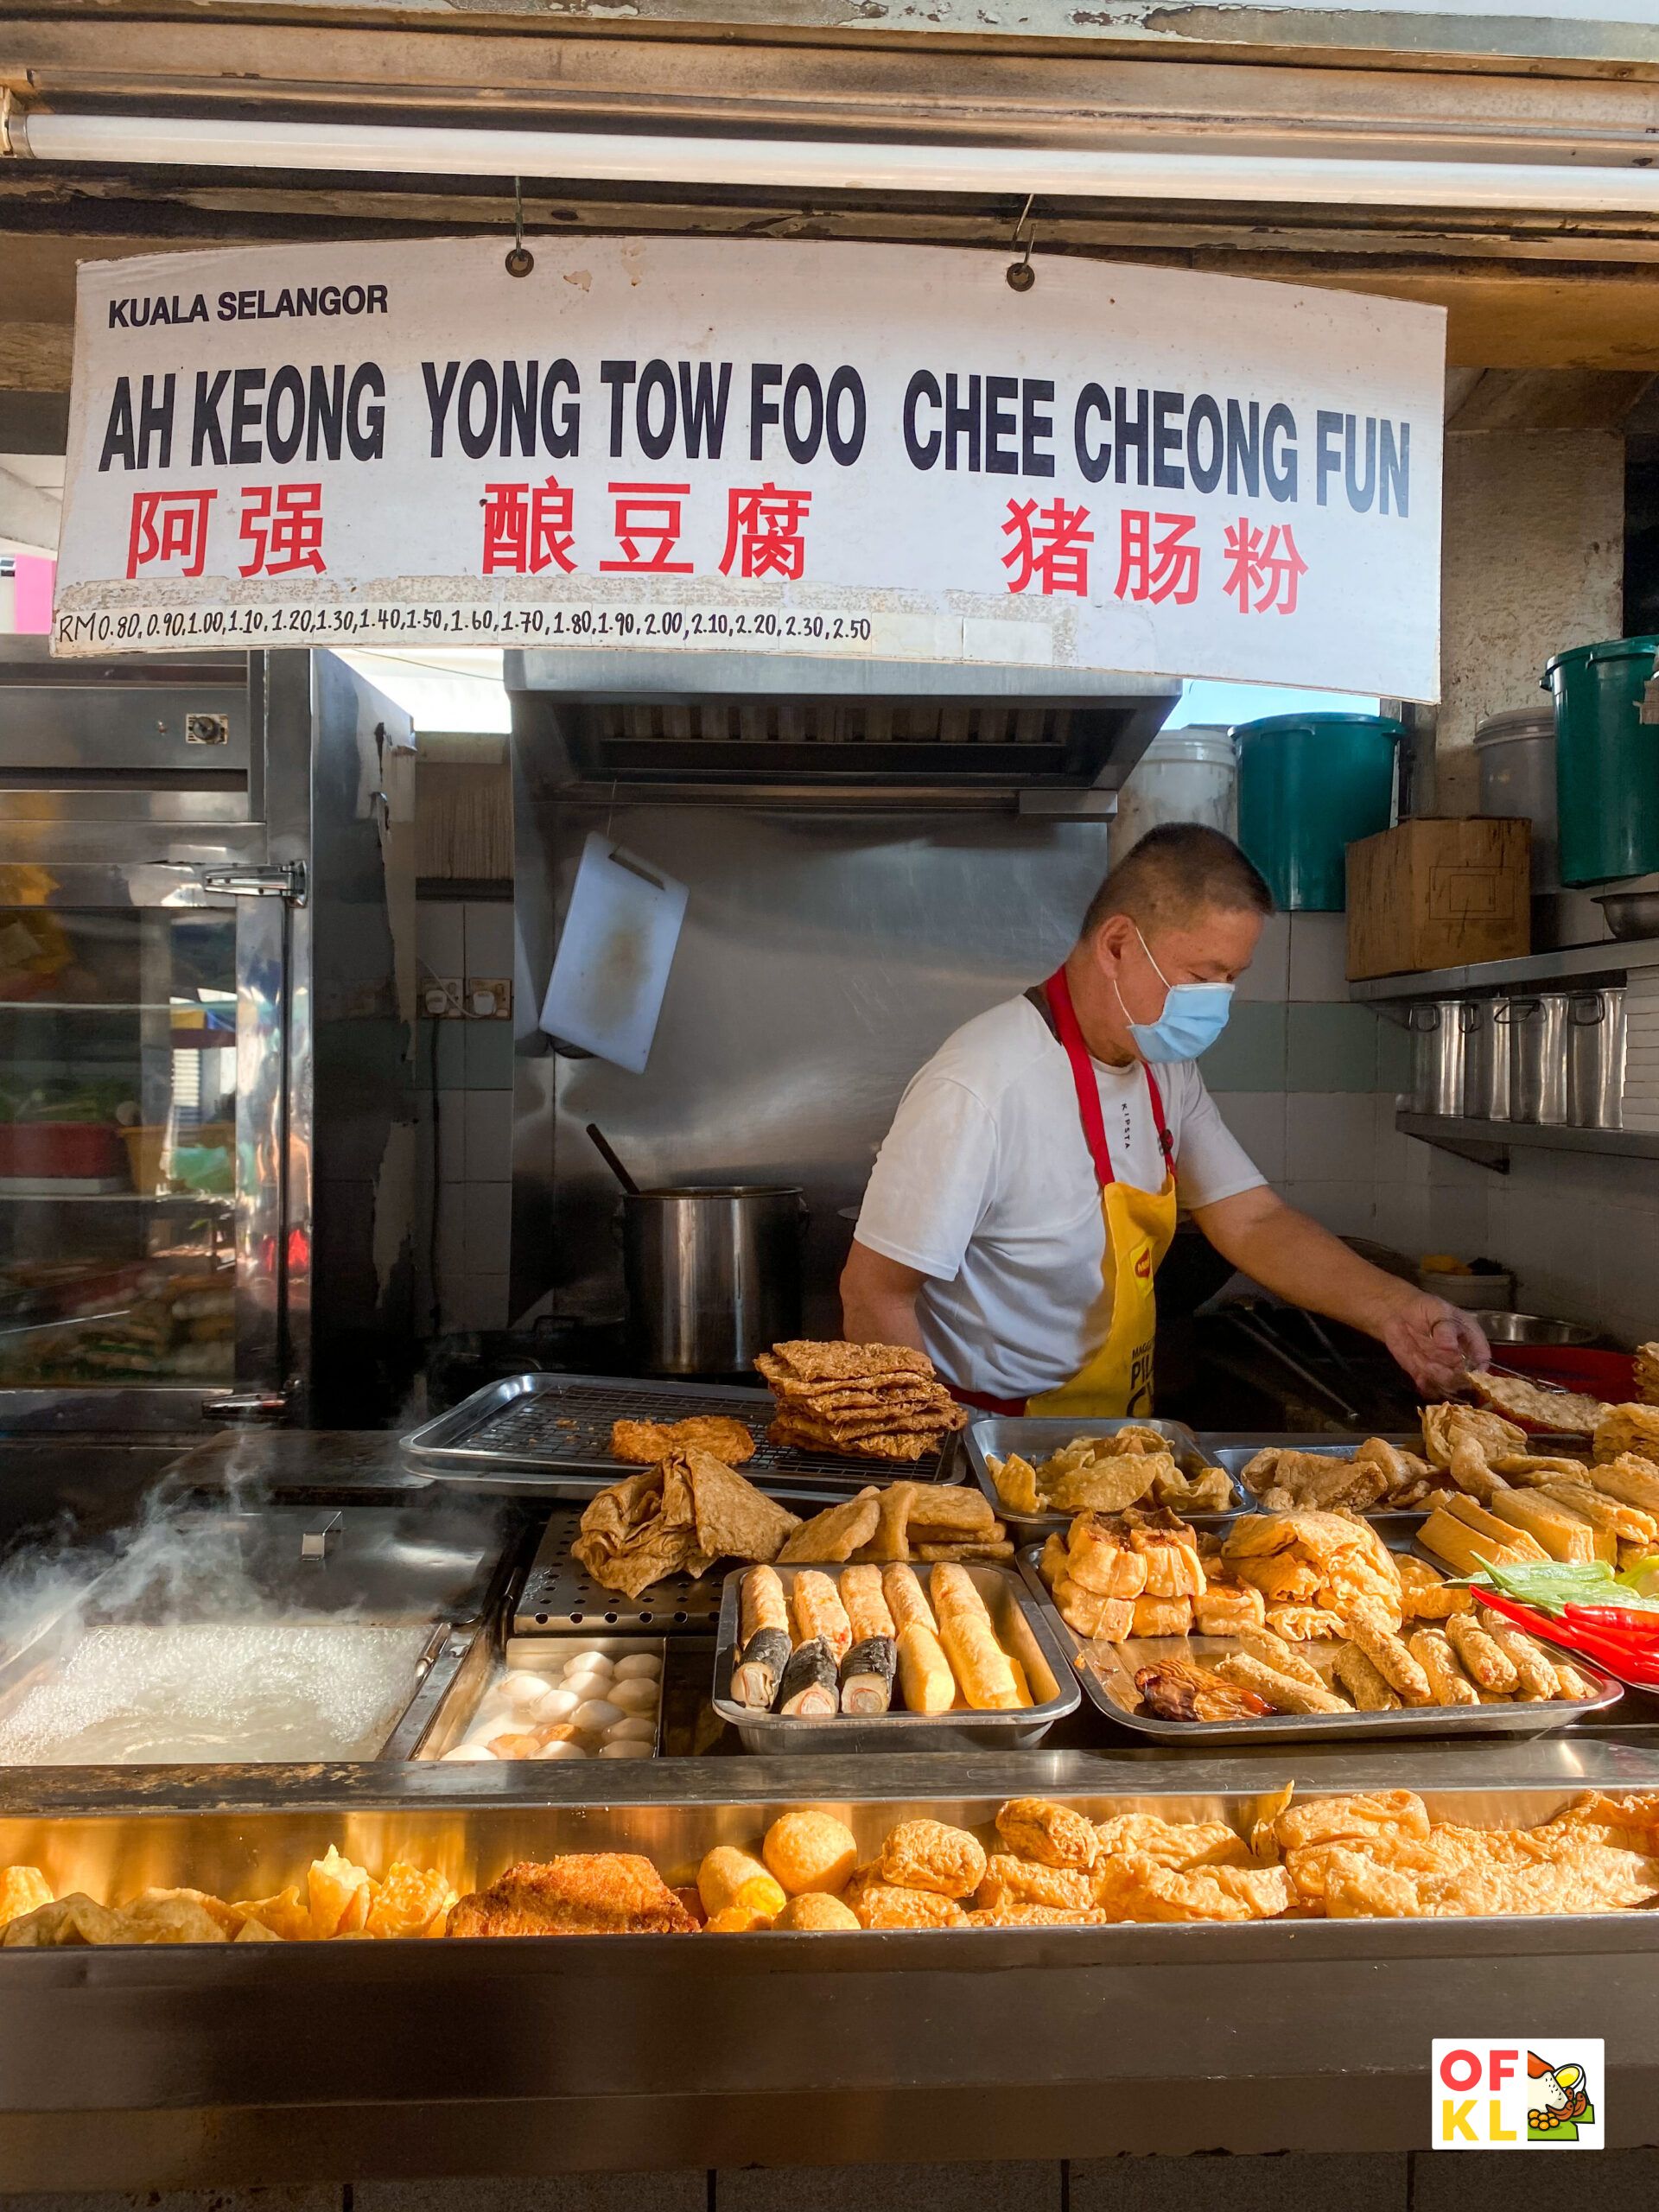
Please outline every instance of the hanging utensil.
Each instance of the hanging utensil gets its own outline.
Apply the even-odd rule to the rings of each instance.
[[[586,1124],[586,1134],[625,1192],[631,1196],[639,1196],[639,1187],[610,1143],[594,1122]]]

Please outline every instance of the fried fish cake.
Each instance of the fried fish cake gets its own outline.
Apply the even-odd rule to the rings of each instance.
[[[1100,1847],[1096,1831],[1086,1817],[1065,1805],[1039,1798],[1023,1798],[1008,1801],[1000,1809],[995,1819],[996,1830],[1012,1853],[1046,1866],[1078,1868],[1086,1872],[1094,1866]]]
[[[861,1926],[869,1929],[903,1929],[949,1928],[966,1925],[966,1916],[960,1904],[934,1891],[887,1885],[877,1882],[862,1888],[852,1907]]]

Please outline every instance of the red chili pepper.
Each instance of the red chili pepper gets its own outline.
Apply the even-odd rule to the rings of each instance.
[[[1592,1661],[1626,1682],[1643,1688],[1659,1688],[1659,1648],[1637,1643],[1607,1629],[1552,1619],[1494,1592],[1477,1592],[1480,1602],[1531,1634]]]
[[[1620,1607],[1616,1605],[1588,1606],[1568,1603],[1564,1609],[1566,1620],[1609,1630],[1625,1631],[1649,1643],[1659,1643],[1659,1614],[1651,1610]]]

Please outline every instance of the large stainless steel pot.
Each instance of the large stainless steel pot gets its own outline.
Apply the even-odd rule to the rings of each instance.
[[[803,1234],[807,1217],[801,1185],[752,1185],[652,1188],[625,1196],[620,1207],[624,1268],[632,1353],[641,1373],[712,1377],[748,1371],[755,1352],[800,1332]]]

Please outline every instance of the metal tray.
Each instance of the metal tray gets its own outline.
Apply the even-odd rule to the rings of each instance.
[[[1535,1737],[1560,1732],[1581,1715],[1601,1713],[1619,1700],[1623,1687],[1604,1671],[1573,1655],[1573,1667],[1599,1687],[1595,1698],[1573,1703],[1502,1704],[1313,1715],[1278,1714],[1227,1722],[1169,1722],[1135,1712],[1135,1669],[1183,1656],[1201,1662],[1233,1649],[1230,1638],[1199,1637],[1133,1639],[1121,1646],[1084,1639],[1064,1620],[1042,1582],[1038,1566],[1040,1547],[1031,1546],[1016,1554],[1020,1570],[1044,1610],[1045,1624],[1053,1630],[1090,1700],[1109,1721],[1134,1733],[1161,1743],[1211,1748],[1250,1744],[1360,1743],[1376,1738],[1452,1738],[1488,1735]]]
[[[464,1740],[482,1700],[501,1673],[519,1669],[547,1674],[556,1681],[572,1648],[570,1639],[545,1636],[509,1637],[497,1665],[493,1653],[486,1653],[484,1662],[470,1670],[451,1688],[416,1755],[422,1761],[436,1760]],[[667,1646],[664,1638],[595,1635],[579,1638],[582,1649],[596,1650],[614,1660],[643,1653],[656,1657],[666,1669]],[[656,1727],[649,1757],[660,1757],[664,1709],[664,1675],[659,1673]],[[589,1764],[608,1767],[620,1763],[594,1760]],[[537,1762],[501,1762],[516,1767]]]
[[[554,1507],[512,1611],[511,1630],[516,1637],[599,1637],[645,1634],[652,1637],[714,1632],[721,1600],[720,1585],[711,1575],[693,1580],[681,1573],[668,1577],[632,1599],[594,1583],[570,1550],[581,1518],[575,1506]]]
[[[1264,1510],[1243,1482],[1243,1469],[1262,1450],[1277,1446],[1319,1457],[1350,1459],[1364,1439],[1354,1435],[1274,1436],[1242,1443],[1209,1443],[1206,1447],[1211,1463],[1225,1468],[1245,1510]],[[1372,1509],[1363,1516],[1395,1548],[1410,1539],[1431,1508]],[[1403,1449],[1420,1450],[1421,1439],[1397,1433],[1382,1438]]]
[[[534,1372],[491,1383],[404,1438],[401,1447],[410,1463],[442,1480],[496,1493],[584,1497],[636,1471],[609,1454],[611,1424],[622,1418],[673,1422],[700,1414],[732,1415],[747,1423],[758,1448],[741,1471],[747,1479],[783,1497],[809,1486],[842,1497],[878,1479],[938,1480],[955,1440],[948,1440],[944,1452],[911,1465],[806,1452],[767,1442],[766,1429],[777,1409],[769,1391],[733,1386]]]
[[[718,1716],[735,1728],[746,1750],[760,1754],[946,1751],[971,1746],[1010,1750],[1033,1746],[1058,1720],[1077,1710],[1082,1696],[1045,1605],[1033,1605],[1017,1575],[1004,1567],[969,1562],[964,1564],[990,1611],[998,1641],[1024,1669],[1036,1703],[1011,1712],[982,1712],[963,1707],[937,1717],[895,1710],[881,1716],[808,1720],[754,1710],[734,1702],[729,1693],[737,1653],[741,1586],[747,1567],[728,1573],[722,1592],[715,1668],[713,1707]],[[776,1569],[789,1591],[795,1574],[810,1562]],[[842,1563],[826,1564],[818,1570],[836,1578]]]
[[[964,1452],[976,1479],[1017,1541],[1039,1539],[1053,1530],[1067,1527],[1075,1516],[1071,1511],[1016,1516],[1003,1506],[985,1459],[988,1452],[1001,1460],[1015,1452],[1038,1464],[1077,1438],[1088,1435],[1112,1435],[1128,1427],[1149,1427],[1166,1438],[1182,1471],[1192,1475],[1217,1462],[1207,1457],[1197,1433],[1181,1423],[1155,1419],[981,1415],[971,1420],[963,1436]],[[1185,1516],[1196,1526],[1210,1525],[1222,1516],[1201,1513]],[[1249,1502],[1235,1478],[1233,1486],[1236,1510]]]

